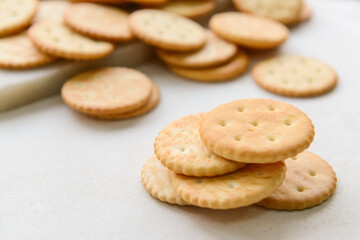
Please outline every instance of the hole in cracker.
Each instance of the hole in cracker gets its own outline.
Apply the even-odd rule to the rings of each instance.
[[[303,65],[304,65],[308,62],[307,61],[306,59],[302,59],[300,60]]]
[[[261,172],[260,170],[257,174],[259,175],[257,176],[262,176],[263,174],[262,170]]]
[[[275,137],[271,136],[269,136],[268,139],[269,141],[274,142],[275,141]]]
[[[235,138],[235,141],[241,141],[241,136],[235,136],[234,140]]]
[[[309,83],[311,83],[315,80],[312,78],[308,78],[307,81]]]
[[[196,181],[194,182],[198,183],[202,183],[204,180],[201,178],[199,178],[194,180]]]
[[[244,107],[238,107],[237,111],[239,112],[243,112],[244,111]]]
[[[311,176],[315,176],[316,174],[316,172],[312,170],[309,170],[309,175]]]
[[[288,84],[288,80],[284,79],[282,81],[283,84]]]
[[[269,111],[275,111],[275,107],[271,105],[268,107]]]
[[[182,152],[186,151],[185,150],[185,147],[181,147],[180,150]]]
[[[319,73],[323,70],[320,68],[316,68],[316,72]]]
[[[53,41],[57,43],[59,42],[59,38],[55,37],[54,39],[53,37]]]
[[[252,121],[251,124],[255,127],[257,127],[259,123],[257,122],[259,121]]]
[[[49,27],[45,28],[45,30],[48,34],[49,33],[51,32],[51,28],[47,28]]]
[[[298,74],[298,69],[294,68],[293,70],[292,68],[292,71],[294,74]]]
[[[301,186],[299,186],[296,188],[298,192],[304,192],[304,188]]]
[[[287,126],[291,126],[292,122],[292,121],[288,119],[286,120],[285,120],[284,124]]]
[[[235,188],[239,186],[237,185],[239,184],[230,182],[226,185],[230,188]]]
[[[17,16],[18,14],[18,12],[17,11],[13,11],[12,14],[12,16]]]
[[[272,75],[274,75],[274,70],[269,70],[269,74]]]
[[[219,122],[220,126],[225,127],[227,124],[225,120],[221,121],[220,124]]]

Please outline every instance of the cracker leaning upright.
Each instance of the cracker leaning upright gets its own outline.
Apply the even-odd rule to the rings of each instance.
[[[139,10],[131,14],[129,23],[132,31],[138,38],[148,44],[153,45],[159,48],[171,51],[190,51],[200,49],[205,43],[205,30],[198,24],[191,20],[178,15],[159,10],[149,9]]]
[[[242,100],[238,100],[219,106],[204,116],[199,129],[201,138],[206,146],[214,153],[225,158],[236,161],[250,163],[266,163],[279,161],[294,156],[308,148],[312,142],[315,134],[313,124],[307,115],[292,105],[281,102],[268,99],[246,99]]]

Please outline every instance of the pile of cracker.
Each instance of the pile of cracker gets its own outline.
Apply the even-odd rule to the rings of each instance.
[[[63,86],[61,90],[61,95],[63,100],[68,106],[77,111],[91,117],[104,120],[118,120],[136,117],[147,113],[154,109],[158,104],[160,99],[160,92],[156,84],[144,74],[134,69],[119,67],[106,67],[81,73],[68,80]]]
[[[50,1],[28,0],[15,1],[11,0],[1,0],[0,5],[0,68],[21,69],[38,67],[53,62],[58,59],[77,60],[90,60],[102,58],[110,54],[118,44],[121,44],[136,40],[130,28],[128,22],[130,10],[148,7],[162,9],[163,11],[174,12],[178,14],[184,14],[190,17],[203,16],[214,9],[214,0],[199,1],[199,3],[183,2],[167,2],[163,0],[104,0],[78,1],[54,0]],[[132,3],[138,6],[128,6]]]
[[[271,209],[282,210],[299,210],[312,207],[323,202],[333,194],[336,187],[336,175],[330,165],[320,157],[306,150],[312,142],[315,134],[312,122],[307,115],[297,108],[287,103],[266,99],[242,99],[221,105],[207,113],[201,113],[187,116],[171,123],[160,132],[155,141],[154,148],[155,154],[147,160],[142,169],[141,176],[146,191],[159,200],[174,204],[195,206],[213,209],[229,209],[248,206],[254,204]]]

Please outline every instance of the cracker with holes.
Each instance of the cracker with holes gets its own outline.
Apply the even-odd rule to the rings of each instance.
[[[204,46],[206,39],[205,30],[197,23],[191,20],[175,14],[159,10],[151,9],[146,9],[144,10],[138,10],[130,15],[130,26],[135,36],[146,43],[157,47],[161,49],[172,51],[190,51],[197,50]]]
[[[155,83],[152,83],[152,89],[150,99],[145,104],[145,105],[135,110],[128,112],[117,114],[106,114],[98,115],[100,114],[95,115],[87,114],[98,119],[105,120],[116,120],[127,119],[137,117],[145,114],[153,110],[158,104],[160,100],[160,92],[158,88]]]
[[[312,122],[307,115],[294,106],[278,101],[267,99],[242,99],[221,105],[205,115],[200,124],[199,132],[202,140],[209,150],[224,158],[236,161],[250,163],[265,163],[278,161],[295,156],[309,147],[313,140],[315,132]]]
[[[147,192],[153,196],[153,197],[158,199],[164,202],[167,202],[172,204],[185,205],[187,204],[183,199],[178,196],[172,184],[171,171],[162,165],[157,159],[155,155],[153,155],[147,160],[143,166],[141,173],[142,182]]]
[[[219,36],[224,39],[244,47],[255,49],[269,49],[277,47],[287,40],[289,33],[287,27],[280,23],[270,19],[245,13],[230,12],[216,14],[212,17],[209,24],[210,28]]]
[[[0,67],[9,68],[27,68],[39,66],[49,63],[55,60],[55,58],[49,56],[38,51],[28,37],[25,31],[21,33],[10,37],[0,38]]]
[[[76,60],[89,60],[102,58],[113,52],[114,46],[110,43],[101,41],[97,41],[76,33],[62,23],[54,21],[41,21],[34,24],[28,31],[29,37],[37,48],[43,52],[49,55],[61,58]]]
[[[322,203],[330,197],[335,191],[337,179],[335,173],[330,165],[322,158],[308,151],[305,151],[297,156],[286,160],[287,171],[285,180],[279,188],[267,198],[256,204],[270,209],[283,210],[300,210],[312,207]]]
[[[190,0],[173,0],[159,7],[158,9],[171,12],[188,18],[196,18],[205,15],[209,13],[214,9],[215,5],[215,4],[214,0],[188,1]]]
[[[210,152],[202,142],[199,133],[199,124],[202,119],[204,114],[195,114],[182,118],[171,123],[160,132],[155,141],[154,147],[154,151],[157,157],[162,163],[164,166],[177,173],[189,176],[195,176],[200,177],[205,176],[209,177],[233,172],[245,166],[246,164],[227,160]]]
[[[301,11],[303,5],[302,0],[233,0],[234,4],[239,11],[245,12],[258,15],[278,21],[284,24],[288,25],[292,24],[297,21]]]
[[[119,114],[133,111],[141,107],[143,107],[150,98],[152,87],[152,82],[147,76],[140,72],[133,69],[116,67],[109,67],[85,72],[75,76],[66,82],[63,86],[61,92],[62,97],[65,103],[72,108],[82,113],[96,115]]]
[[[230,61],[225,63],[222,65],[209,68],[203,68],[199,69],[187,68],[172,66],[168,66],[171,71],[178,75],[189,79],[198,81],[203,82],[219,82],[229,80],[234,78],[244,73],[247,69],[249,61],[247,54],[243,51],[239,50],[237,54]]]
[[[118,42],[123,42],[132,40],[133,36],[128,25],[128,18],[129,14],[125,11],[115,7],[91,3],[78,3],[76,4],[72,4],[66,11],[64,17],[65,23],[74,30],[80,33],[93,38],[103,40]]]
[[[323,94],[331,90],[336,86],[338,77],[335,71],[328,65],[318,60],[310,58],[297,56],[277,56],[260,62],[255,65],[252,71],[253,77],[258,85],[271,92],[282,95],[293,97],[309,97]]]
[[[33,20],[33,22],[44,21],[42,20],[48,21],[52,21],[63,22],[63,16],[66,10],[70,5],[70,3],[66,1],[62,0],[52,0],[50,1],[42,1],[40,2],[38,10]]]
[[[0,0],[0,36],[10,35],[19,31],[30,25],[33,18],[36,12],[38,5],[38,0]]]
[[[206,45],[199,50],[192,52],[187,53],[166,51],[159,49],[157,52],[158,56],[169,65],[186,68],[207,68],[212,67],[223,64],[227,62],[233,58],[237,52],[237,47],[233,44],[223,40],[219,38],[214,34],[210,31],[207,31],[206,36],[207,36]]]
[[[233,173],[221,176],[209,178],[202,178],[190,177],[178,174],[173,174],[172,181],[178,195],[187,202],[193,205],[205,208],[218,209],[229,209],[247,206],[257,202],[267,197],[275,191],[282,183],[286,173],[286,168],[284,162],[281,161],[276,163],[260,164],[250,164]]]

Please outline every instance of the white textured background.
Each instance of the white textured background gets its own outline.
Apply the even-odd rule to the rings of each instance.
[[[293,29],[289,41],[281,48],[280,52],[316,57],[330,64],[338,71],[340,78],[339,84],[335,90],[321,97],[306,99],[294,99],[277,96],[263,90],[256,85],[248,73],[234,81],[217,84],[206,84],[189,81],[172,75],[157,61],[139,67],[160,86],[163,98],[159,106],[146,116],[130,120],[115,122],[104,122],[85,117],[66,107],[58,96],[0,115],[0,240],[104,239],[109,240],[124,239],[360,239],[360,205],[360,173],[360,126],[360,76],[359,72],[360,38],[360,2],[355,0],[331,1],[307,0],[316,13],[311,21]],[[316,128],[316,136],[310,150],[328,160],[338,175],[338,187],[334,196],[322,205],[305,211],[283,212],[268,210],[254,206],[234,210],[218,211],[189,207],[180,207],[162,203],[149,196],[142,187],[140,176],[142,164],[152,153],[154,139],[159,131],[171,121],[189,114],[210,110],[215,106],[240,98],[271,98],[294,104],[310,116]]]

